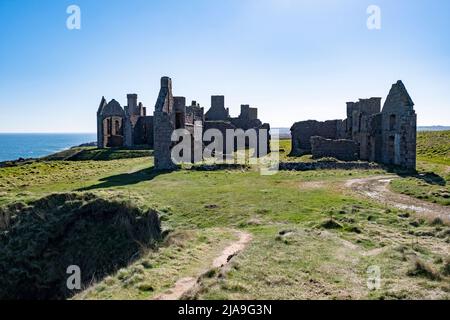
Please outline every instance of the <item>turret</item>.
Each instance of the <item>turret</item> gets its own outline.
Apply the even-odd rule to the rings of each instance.
[[[128,101],[127,105],[128,107],[127,109],[130,116],[135,115],[140,115],[137,102],[138,96],[137,94],[128,94],[127,97],[127,101]]]

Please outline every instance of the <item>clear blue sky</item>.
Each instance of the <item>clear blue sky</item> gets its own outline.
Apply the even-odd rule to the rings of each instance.
[[[158,92],[160,76],[167,75],[173,78],[175,94],[200,102],[202,106],[209,107],[211,94],[224,94],[232,114],[238,115],[240,103],[259,107],[260,118],[274,126],[289,126],[297,120],[345,118],[345,102],[372,96],[386,97],[392,83],[402,79],[416,104],[419,125],[450,125],[450,0],[369,0],[157,0],[0,0],[0,132],[94,132],[96,128],[95,114],[102,94],[125,105],[127,93],[136,93],[152,113]],[[76,3],[81,9],[81,30],[67,30],[66,25],[66,7]],[[366,9],[373,3],[381,8],[381,30],[368,30]]]

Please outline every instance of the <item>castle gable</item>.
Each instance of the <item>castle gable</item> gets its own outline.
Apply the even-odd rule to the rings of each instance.
[[[411,98],[404,85],[402,81],[399,80],[397,83],[393,84],[391,89],[386,99],[382,112],[385,113],[402,113],[406,111],[410,111],[413,110],[414,103]]]
[[[125,114],[123,109],[119,103],[114,99],[102,108],[101,115],[105,117],[108,116],[114,116],[125,117]]]

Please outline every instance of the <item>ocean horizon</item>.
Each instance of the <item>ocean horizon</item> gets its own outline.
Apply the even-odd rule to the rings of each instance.
[[[7,161],[16,160],[20,158],[39,158],[76,146],[86,143],[94,142],[97,140],[96,133],[0,133],[0,162]]]

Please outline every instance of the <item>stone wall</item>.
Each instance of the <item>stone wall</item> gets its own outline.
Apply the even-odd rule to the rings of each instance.
[[[134,128],[134,145],[146,145],[150,148],[154,148],[154,135],[153,120],[153,116],[146,116],[144,117],[140,117],[137,122]]]
[[[171,170],[177,167],[176,166],[171,157],[171,152],[173,145],[171,138],[173,132],[176,128],[175,123],[175,115],[176,111],[174,106],[175,102],[172,92],[172,82],[170,78],[166,77],[161,77],[161,86],[157,101],[155,105],[154,118],[153,116],[154,139],[154,166],[156,170]],[[180,98],[176,99],[179,108]]]
[[[175,129],[174,123],[173,123],[170,115],[162,111],[155,111],[154,116],[154,166],[156,170],[171,170],[176,168],[175,164],[171,158],[171,152],[173,145],[171,138],[172,134]]]
[[[131,147],[135,145],[147,145],[153,148],[153,130],[151,117],[145,117],[146,109],[143,104],[137,102],[138,97],[137,94],[128,94],[127,99],[128,103],[124,108],[114,99],[107,103],[103,96],[97,114],[97,145],[99,148],[112,147]],[[120,130],[117,130],[115,123],[120,123]]]
[[[217,96],[211,96],[211,108],[207,111],[205,115],[205,119],[208,121],[213,121],[226,120],[230,117],[229,114],[229,109],[225,107],[225,97],[223,96],[219,96],[215,95]]]
[[[292,144],[292,148],[291,155],[298,156],[312,152],[311,151],[311,137],[316,136],[320,136],[329,139],[334,139],[338,138],[338,126],[341,127],[341,120],[333,120],[321,122],[314,120],[308,120],[295,123],[291,128]]]
[[[241,112],[239,116],[240,119],[247,120],[249,121],[258,119],[258,112],[257,108],[251,108],[250,105],[241,105]]]
[[[380,169],[381,167],[374,163],[349,161],[351,162],[323,161],[319,161],[315,162],[279,162],[279,170],[288,171],[299,171],[322,170],[358,170]]]
[[[125,113],[123,109],[117,101],[113,99],[107,104],[106,101],[103,97],[97,112],[97,126],[98,146],[99,148],[112,147],[120,147],[124,145],[125,139],[124,134],[126,133],[125,126],[127,122]]]
[[[231,123],[237,128],[244,129],[242,130],[247,130],[253,128],[257,128],[261,126],[262,126],[262,122],[258,119],[251,120],[239,118],[230,118],[230,123]]]
[[[317,147],[313,152],[318,156],[338,156],[344,158],[352,158],[347,154],[341,154],[340,146],[344,143],[340,139],[353,141],[358,147],[358,156],[360,160],[373,161],[391,165],[395,165],[414,170],[416,166],[416,145],[417,117],[413,108],[414,104],[401,80],[391,86],[392,87],[381,111],[381,98],[375,97],[347,103],[347,120],[335,120],[320,122],[314,120],[298,122],[291,127],[292,150],[291,155],[297,156],[310,153],[312,148],[310,141],[311,136],[319,136],[326,139],[339,140],[335,142],[318,140]],[[348,142],[348,147],[354,147],[352,143]]]
[[[417,117],[413,108],[414,104],[403,83],[399,81],[393,84],[382,110],[382,127],[381,131],[382,141],[382,162],[386,164],[391,164],[401,166],[410,169],[415,169],[416,165],[416,143]]]
[[[203,148],[202,137],[202,132],[211,128],[218,129],[226,141],[226,130],[230,128],[234,131],[238,129],[244,130],[255,129],[258,138],[264,133],[265,138],[262,155],[266,154],[265,149],[269,149],[270,138],[269,134],[270,126],[261,122],[257,117],[257,108],[252,108],[248,105],[241,105],[241,113],[239,117],[231,118],[228,110],[225,106],[225,96],[211,96],[211,109],[204,115],[204,109],[194,100],[191,105],[186,107],[186,97],[174,97],[172,91],[172,80],[168,77],[162,77],[160,83],[161,87],[157,99],[153,116],[146,116],[146,108],[138,100],[137,94],[127,94],[127,105],[123,109],[115,99],[106,104],[106,98],[102,98],[97,114],[97,139],[99,147],[120,146],[132,147],[134,145],[147,145],[154,149],[155,163],[155,168],[161,170],[172,169],[176,167],[171,158],[172,147],[176,144],[170,140],[174,129],[186,129],[190,134],[199,133],[193,140],[192,161],[198,161],[198,150]],[[244,146],[249,147],[247,138]],[[116,131],[116,122],[119,126]],[[262,140],[258,139],[259,145]]]
[[[335,158],[339,160],[348,161],[353,161],[358,160],[359,156],[359,144],[352,140],[341,139],[339,140],[326,139],[322,137],[316,136],[311,137],[312,155],[315,159],[327,157],[331,157]]]
[[[204,109],[198,106],[188,106],[186,109],[186,123],[193,124],[196,122],[204,122]]]

